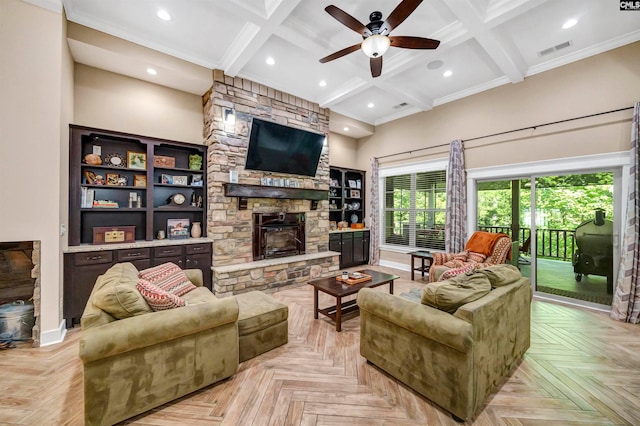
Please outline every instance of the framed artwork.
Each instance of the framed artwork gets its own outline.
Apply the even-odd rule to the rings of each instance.
[[[147,183],[146,179],[146,175],[145,175],[139,174],[141,175],[135,175],[134,178],[134,186],[137,187],[146,187]]]
[[[107,173],[106,176],[106,184],[109,185],[119,185],[119,179],[120,175],[116,173]]]
[[[154,165],[155,167],[166,168],[175,168],[175,157],[163,156],[157,155],[153,157],[154,161]]]
[[[330,230],[336,230],[337,228],[337,222],[335,221],[331,221],[330,220],[329,225]]]
[[[163,184],[167,184],[172,185],[173,183],[173,176],[165,174],[162,174],[161,177],[161,183]]]
[[[356,181],[354,180],[348,180],[349,186],[349,187],[354,188],[356,188]]]
[[[188,176],[173,176],[173,185],[188,185]]]
[[[190,219],[167,219],[167,235],[169,239],[187,239],[189,236]]]
[[[203,175],[192,175],[191,186],[203,186]]]
[[[84,172],[86,183],[90,185],[95,184],[96,176],[94,172],[93,171],[85,170]]]
[[[360,198],[360,190],[350,190],[350,198]]]
[[[129,151],[127,153],[127,167],[134,169],[141,169],[145,170],[147,161],[146,160],[146,153],[133,152]]]

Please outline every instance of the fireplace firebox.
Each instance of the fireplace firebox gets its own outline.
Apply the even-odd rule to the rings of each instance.
[[[305,253],[305,213],[253,213],[253,261],[273,258],[291,256],[297,255]]]

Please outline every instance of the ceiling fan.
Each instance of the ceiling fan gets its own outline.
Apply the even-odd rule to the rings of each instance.
[[[321,64],[331,61],[361,49],[370,59],[370,65],[372,77],[377,77],[381,75],[382,65],[382,56],[390,46],[411,49],[436,49],[441,41],[421,37],[403,36],[389,36],[390,32],[404,21],[418,6],[423,0],[403,0],[391,13],[386,20],[382,22],[382,13],[378,11],[372,12],[369,17],[370,22],[365,26],[355,18],[334,5],[326,6],[325,11],[344,25],[358,33],[363,37],[363,42],[359,43],[338,51],[319,60]]]

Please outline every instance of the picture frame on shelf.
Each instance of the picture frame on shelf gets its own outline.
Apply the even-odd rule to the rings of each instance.
[[[173,183],[173,175],[161,174],[161,183],[163,184],[172,185]]]
[[[107,173],[106,176],[106,185],[118,186],[119,185],[119,181],[120,175],[117,173]]]
[[[184,219],[167,219],[167,235],[169,239],[186,239],[189,237],[190,221],[187,217]]]
[[[173,185],[184,185],[184,186],[188,185],[188,176],[173,176]]]
[[[350,198],[360,198],[360,190],[354,189],[352,190],[350,190]]]
[[[127,151],[127,167],[133,169],[137,169],[146,170],[147,162],[146,157],[146,153]]]
[[[154,167],[165,168],[175,168],[175,157],[163,156],[158,155],[153,157],[154,159]]]
[[[356,188],[356,181],[354,180],[348,180],[349,186],[351,188]]]
[[[197,174],[196,175],[192,175],[191,182],[191,186],[195,186],[202,187],[204,182],[203,181],[203,175]]]
[[[335,221],[330,221],[329,224],[329,229],[332,230],[332,231],[337,229],[337,222]]]
[[[136,174],[138,175],[134,175],[134,187],[146,187],[147,185],[147,180],[146,175],[142,174]]]
[[[111,167],[120,168],[125,168],[126,166],[126,160],[124,156],[122,154],[118,153],[109,153],[105,158],[104,165]]]
[[[96,179],[96,175],[93,171],[87,170],[85,170],[84,173],[86,184],[92,185],[95,184]]]

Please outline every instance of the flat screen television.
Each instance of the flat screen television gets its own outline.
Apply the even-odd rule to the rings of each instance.
[[[250,170],[264,171],[315,177],[318,164],[325,140],[325,135],[311,132],[286,126],[253,117],[249,141],[247,157],[245,168]]]

